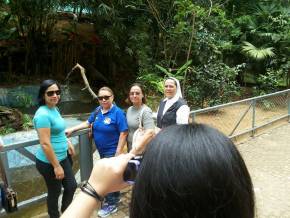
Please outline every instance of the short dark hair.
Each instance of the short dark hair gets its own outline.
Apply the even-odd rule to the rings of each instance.
[[[142,102],[144,104],[146,104],[147,100],[146,98],[144,86],[140,83],[136,83],[138,82],[134,83],[130,86],[129,91],[130,93],[131,88],[134,86],[136,86],[140,88],[143,95]],[[129,96],[127,101],[130,102]]]
[[[186,125],[172,125],[162,130],[149,144],[146,152],[144,156],[140,171],[137,176],[135,184],[133,188],[132,199],[130,207],[130,217],[135,218],[184,217],[189,218],[193,217],[198,218],[253,218],[255,214],[254,203],[254,195],[252,183],[249,173],[241,155],[230,139],[215,129],[202,124],[190,124]]]
[[[59,90],[61,90],[60,85],[55,81],[51,79],[46,79],[48,80],[44,80],[41,84],[39,89],[37,101],[38,101],[38,105],[41,106],[46,104],[45,102],[44,95],[46,91],[50,86],[54,85],[54,84],[58,86]]]

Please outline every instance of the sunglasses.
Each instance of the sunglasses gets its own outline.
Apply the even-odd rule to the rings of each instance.
[[[129,94],[133,96],[134,94],[138,96],[139,95],[142,93],[138,92],[130,92]]]
[[[96,98],[100,101],[105,100],[110,100],[108,99],[112,96],[99,96]]]
[[[61,91],[59,90],[55,90],[57,91],[48,91],[47,90],[46,95],[50,97],[54,95],[54,94],[59,95],[61,94]]]

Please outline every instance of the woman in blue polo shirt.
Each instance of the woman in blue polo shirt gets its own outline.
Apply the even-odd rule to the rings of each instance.
[[[88,120],[74,127],[72,127],[66,130],[67,135],[71,135],[72,132],[82,129],[90,127],[91,124],[93,128],[93,138],[101,158],[105,158],[115,156],[121,154],[125,145],[128,132],[128,127],[126,119],[125,114],[122,110],[113,103],[114,97],[113,92],[110,88],[106,87],[102,87],[98,92],[98,99],[100,106],[95,109],[90,116]],[[119,201],[120,197],[120,192],[109,193],[105,198],[105,202],[100,210],[98,212],[99,217],[105,217],[117,211],[117,205]]]
[[[33,119],[34,126],[39,136],[40,146],[36,153],[36,168],[43,177],[47,187],[48,192],[47,201],[48,213],[51,218],[58,218],[60,215],[58,209],[58,199],[61,193],[62,186],[64,189],[61,207],[61,213],[68,207],[72,200],[77,186],[71,164],[67,155],[68,149],[70,154],[74,154],[74,147],[68,140],[65,134],[65,122],[58,110],[57,105],[60,100],[60,96],[61,92],[60,87],[54,80],[44,80],[40,87],[38,95],[38,101],[39,107]]]

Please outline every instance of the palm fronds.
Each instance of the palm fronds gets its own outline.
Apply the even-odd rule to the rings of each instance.
[[[275,56],[275,52],[274,54],[273,50],[275,48],[271,47],[266,47],[268,48],[261,47],[259,48],[250,43],[246,41],[244,43],[243,41],[242,52],[244,53],[249,57],[259,61],[259,60],[263,60],[269,57],[271,57]]]

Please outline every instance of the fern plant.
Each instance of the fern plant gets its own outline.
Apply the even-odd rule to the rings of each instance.
[[[247,56],[255,60],[259,60],[258,61],[266,59],[266,58],[275,56],[275,53],[273,51],[274,48],[273,47],[269,47],[267,48],[261,47],[259,48],[250,43],[246,41],[242,44],[244,44],[242,47],[242,52],[246,54],[246,56]]]

